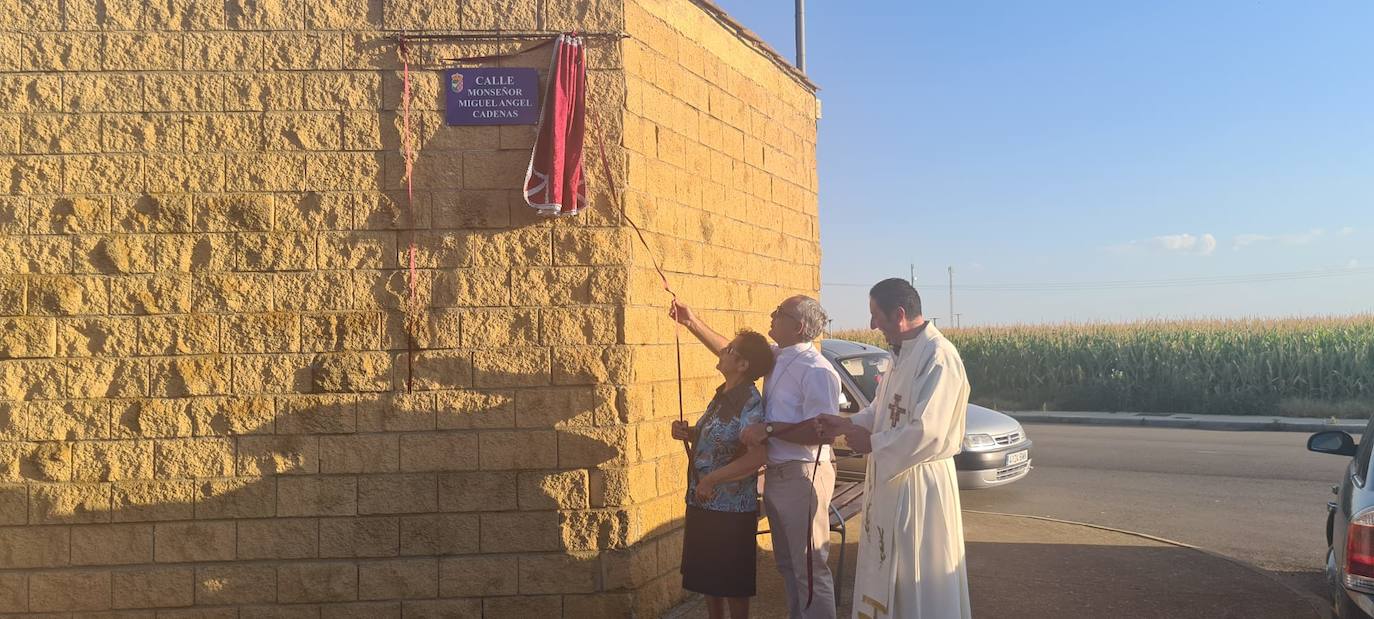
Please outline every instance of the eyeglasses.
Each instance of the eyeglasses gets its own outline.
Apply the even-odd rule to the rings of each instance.
[[[779,306],[770,313],[770,318],[776,318],[781,315],[791,318],[796,321],[801,322],[801,318],[797,314],[788,311],[781,306]]]

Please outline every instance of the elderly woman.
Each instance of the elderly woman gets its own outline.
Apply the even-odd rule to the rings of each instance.
[[[683,421],[672,422],[673,438],[690,441],[692,457],[689,466],[686,518],[682,558],[683,589],[705,594],[711,619],[723,618],[727,600],[732,618],[741,619],[749,615],[749,598],[755,594],[757,507],[757,472],[767,458],[765,444],[744,445],[739,438],[744,428],[764,419],[763,401],[753,382],[773,371],[774,355],[766,339],[757,332],[740,331],[732,341],[720,350],[716,367],[725,379],[694,428]]]

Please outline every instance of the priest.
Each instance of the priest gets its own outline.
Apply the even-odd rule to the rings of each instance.
[[[823,438],[844,437],[850,449],[868,454],[861,535],[853,598],[855,618],[958,619],[971,617],[958,486],[953,456],[960,452],[970,389],[961,358],[953,345],[923,317],[919,295],[906,280],[894,278],[879,282],[870,290],[871,327],[881,331],[893,349],[894,363],[880,382],[871,405],[851,417],[819,416],[816,422]]]

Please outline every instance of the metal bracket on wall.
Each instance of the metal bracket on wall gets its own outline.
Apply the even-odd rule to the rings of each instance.
[[[465,33],[441,34],[432,33],[416,34],[397,33],[394,37],[396,44],[402,48],[410,43],[520,41],[539,40],[539,43],[511,52],[473,57],[455,58],[445,58],[443,62],[454,63],[462,62],[469,63],[491,61],[523,54],[552,43],[561,32],[476,31]],[[577,37],[599,39],[628,39],[630,34],[622,32],[591,32],[589,33],[576,33]]]
[[[563,33],[555,31],[474,31],[470,32],[446,34],[432,33],[409,34],[403,32],[393,35],[398,44],[403,42],[452,42],[475,41],[528,40],[539,40],[548,39]],[[623,32],[575,32],[576,36],[584,38],[614,38],[623,39],[630,38],[630,34]]]

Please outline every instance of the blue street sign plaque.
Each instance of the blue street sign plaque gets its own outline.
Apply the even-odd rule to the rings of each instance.
[[[445,70],[442,77],[446,103],[445,118],[447,125],[496,125],[535,124],[539,121],[538,93],[539,85],[538,70],[530,68],[459,68]]]

